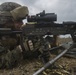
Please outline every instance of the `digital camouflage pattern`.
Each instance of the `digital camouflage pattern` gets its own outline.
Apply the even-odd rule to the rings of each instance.
[[[27,7],[26,6],[22,6],[19,4],[12,2],[6,2],[0,5],[0,18],[1,16],[0,20],[0,24],[4,24],[9,21],[13,19],[12,18],[15,20],[21,20],[27,17],[25,16],[28,15],[29,12]]]
[[[11,11],[16,8],[22,5],[19,4],[14,2],[5,2],[1,4],[0,7],[0,11]]]
[[[17,39],[16,41],[17,36],[16,38],[12,37],[12,38],[8,35],[9,36],[4,35],[6,36],[2,36],[0,39],[0,68],[12,68],[17,65],[20,61],[20,59],[22,59],[21,53],[22,55],[21,50],[17,44]]]
[[[0,5],[0,11],[1,13],[0,13],[0,24],[2,24],[0,25],[1,28],[3,25],[4,24],[12,19],[12,16],[10,15],[8,16],[8,14],[10,14],[10,11],[12,11],[14,9],[22,5],[13,2],[5,2]],[[1,15],[4,14],[4,16]],[[11,17],[10,16],[11,16]],[[2,25],[2,26],[1,26]]]
[[[21,36],[16,34],[14,35],[6,35],[0,36],[0,68],[12,68],[17,65],[20,61],[21,58],[22,60],[22,52],[20,48],[18,46],[20,43],[20,37],[18,36]],[[14,19],[12,15],[11,17],[6,14],[2,15],[0,13],[0,18],[1,16],[0,21],[0,27],[6,27],[7,28],[8,27],[12,29],[13,28],[14,30],[14,22],[13,24],[12,19]],[[22,5],[12,2],[4,2],[6,3],[2,3],[0,6],[0,12],[5,12],[3,11],[8,12],[9,12],[15,9],[16,8],[21,6]],[[9,22],[11,23],[6,23]]]
[[[12,68],[17,65],[20,61],[21,58],[22,60],[21,53],[21,52],[19,48],[14,49],[11,51],[2,46],[0,46],[0,50],[2,50],[2,52],[0,52],[0,68]]]

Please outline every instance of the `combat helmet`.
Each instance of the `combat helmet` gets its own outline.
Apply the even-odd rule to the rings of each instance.
[[[20,4],[13,2],[5,2],[1,4],[0,7],[0,26],[4,24],[8,21],[12,20],[12,18],[15,20],[21,19],[21,20],[25,18],[28,13],[28,8],[25,6],[21,6]]]

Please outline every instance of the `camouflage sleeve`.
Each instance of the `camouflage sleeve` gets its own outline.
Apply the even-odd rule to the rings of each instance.
[[[22,58],[22,54],[20,49],[19,48],[18,46],[16,49],[15,47],[15,49],[11,51],[9,50],[7,54],[6,55],[5,59],[6,61],[6,65],[4,65],[8,68],[12,68],[18,64],[21,60]]]
[[[7,51],[4,47],[0,45],[0,68],[1,68],[5,67],[4,63],[5,65],[5,61],[4,58],[7,52]]]
[[[6,50],[6,48],[0,46],[0,50],[1,50],[5,49],[6,51],[2,53],[0,53],[0,68],[12,68],[17,65],[20,61],[21,58],[22,60],[22,54],[20,49],[19,48],[19,47],[16,48],[11,51],[10,50]]]

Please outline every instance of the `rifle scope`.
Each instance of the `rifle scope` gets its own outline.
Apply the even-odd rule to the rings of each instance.
[[[35,15],[29,16],[28,15],[27,20],[29,22],[50,22],[57,21],[57,15],[54,13],[45,13],[45,11],[42,12]]]

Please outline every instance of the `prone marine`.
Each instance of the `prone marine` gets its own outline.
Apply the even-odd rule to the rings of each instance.
[[[22,60],[22,52],[20,48],[19,49],[20,39],[20,34],[11,34],[7,35],[0,35],[0,68],[6,68],[4,67],[8,68],[12,68],[17,65],[20,60],[21,58]],[[0,7],[0,29],[4,29],[3,28],[7,30],[7,28],[9,28],[13,31],[14,30],[21,30],[21,26],[23,25],[23,21],[21,20],[25,19],[29,12],[28,13],[28,8],[25,6],[21,6],[20,4],[12,2],[5,2],[1,4]]]

